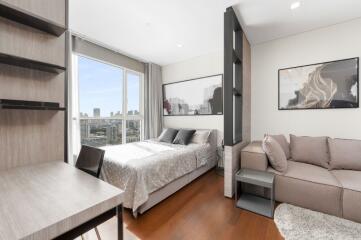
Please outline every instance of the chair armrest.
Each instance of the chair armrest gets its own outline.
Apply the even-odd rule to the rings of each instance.
[[[262,142],[260,141],[254,141],[241,150],[241,168],[246,168],[255,170],[266,171],[268,166],[268,159],[265,153],[262,148]]]

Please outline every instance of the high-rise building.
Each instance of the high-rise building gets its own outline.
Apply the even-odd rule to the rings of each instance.
[[[100,117],[100,108],[94,108],[93,111],[93,116],[96,117]]]

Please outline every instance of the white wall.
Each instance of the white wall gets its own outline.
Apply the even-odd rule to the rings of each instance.
[[[278,111],[278,69],[282,68],[322,62],[361,56],[361,18],[353,21],[292,36],[268,42],[258,45],[252,46],[252,114],[251,118],[252,122],[251,132],[252,140],[262,139],[264,133],[278,134],[279,133],[287,134],[292,133],[298,135],[321,136],[323,135],[333,137],[361,139],[361,109],[342,109]]]
[[[201,77],[218,74],[223,74],[223,51],[221,52],[212,53],[204,55],[185,61],[169,65],[162,67],[162,71],[163,83],[168,83]],[[218,139],[223,139],[223,115],[219,115],[215,116],[164,116],[164,127],[181,128],[189,128],[212,129],[218,129]]]

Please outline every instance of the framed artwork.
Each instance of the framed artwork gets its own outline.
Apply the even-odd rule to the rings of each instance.
[[[223,115],[223,74],[199,78],[172,83],[163,85],[163,116],[187,116],[210,115]]]
[[[359,108],[359,58],[354,58],[341,60],[321,63],[282,69],[278,70],[278,110],[284,110],[309,109],[323,109],[346,108]]]

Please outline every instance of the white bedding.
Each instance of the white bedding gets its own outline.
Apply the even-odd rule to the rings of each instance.
[[[127,144],[103,147],[105,154],[101,175],[103,179],[111,184],[120,188],[125,191],[123,202],[124,207],[133,209],[133,212],[148,200],[149,194],[161,188],[176,179],[204,165],[209,161],[214,160],[216,156],[215,149],[209,143],[205,144],[190,144],[186,146],[182,145],[163,143],[153,140],[149,140]]]

